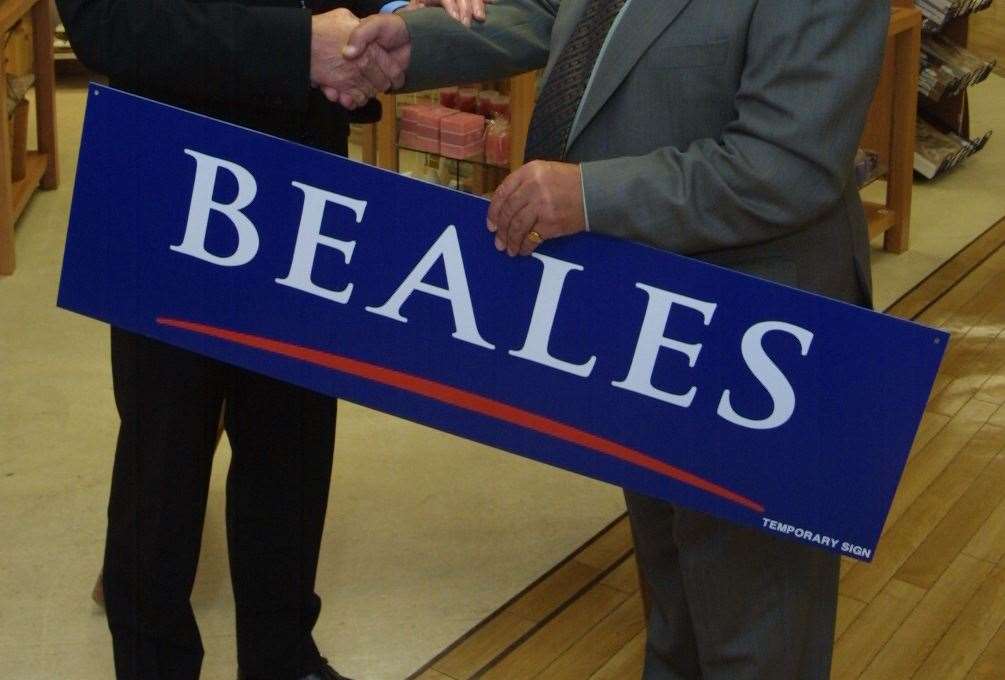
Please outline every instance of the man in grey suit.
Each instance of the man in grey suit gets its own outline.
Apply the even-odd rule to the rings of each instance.
[[[869,244],[863,211],[854,181],[853,159],[882,59],[890,6],[878,0],[626,0],[496,0],[483,24],[468,30],[435,10],[366,20],[349,41],[348,58],[373,41],[387,48],[412,45],[405,87],[413,89],[503,76],[545,66],[543,85],[529,133],[527,157],[537,159],[511,174],[493,197],[488,224],[497,248],[513,255],[531,253],[541,241],[587,230],[638,241],[859,305],[870,302]],[[652,594],[645,678],[827,679],[831,662],[839,566],[836,556],[630,492],[626,494],[641,570]]]

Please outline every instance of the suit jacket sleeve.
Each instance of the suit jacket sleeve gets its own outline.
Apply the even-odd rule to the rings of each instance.
[[[404,89],[413,91],[454,84],[506,77],[545,66],[547,61],[550,37],[558,3],[551,0],[497,0],[496,4],[486,5],[486,21],[473,23],[470,29],[453,20],[443,10],[432,8],[402,13],[412,40],[412,54]]]
[[[753,12],[748,37],[746,61],[735,100],[736,115],[719,139],[699,139],[686,148],[659,148],[646,155],[588,162],[582,164],[584,194],[590,230],[646,243],[679,253],[696,254],[763,243],[803,228],[838,204],[852,176],[853,158],[880,69],[889,15],[888,4],[869,0],[814,0],[810,2],[760,0]],[[668,115],[674,115],[672,102],[667,102]]]
[[[310,11],[296,6],[281,7],[251,6],[235,2],[190,2],[186,0],[57,0],[58,8],[76,54],[86,66],[123,84],[147,84],[183,97],[304,110],[309,96]],[[347,6],[358,14],[378,11],[382,4],[373,0],[360,0]]]

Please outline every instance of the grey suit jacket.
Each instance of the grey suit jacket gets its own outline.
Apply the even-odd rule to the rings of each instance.
[[[881,65],[889,12],[888,4],[879,0],[631,0],[600,63],[569,143],[568,160],[581,163],[590,230],[633,240],[848,301],[866,305],[870,294],[869,249],[865,218],[854,180],[853,159]],[[488,8],[488,21],[468,31],[436,9],[404,14],[414,44],[407,88],[414,89],[500,77],[544,66],[546,78],[587,5],[587,0],[499,0]]]

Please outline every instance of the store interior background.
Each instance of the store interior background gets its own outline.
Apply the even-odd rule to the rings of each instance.
[[[624,511],[620,490],[344,402],[340,405],[334,479],[317,588],[325,604],[315,635],[324,653],[344,672],[354,677],[391,680],[405,677],[569,555]],[[57,191],[37,193],[17,227],[17,274],[0,282],[0,454],[0,678],[65,677],[83,679],[112,677],[110,643],[102,612],[89,598],[102,555],[108,485],[117,426],[109,373],[107,326],[54,308],[86,91],[86,77],[61,78],[56,102],[63,183]],[[911,248],[894,256],[873,247],[877,309],[885,308],[1005,215],[1005,71],[1000,71],[971,92],[974,128],[998,131],[985,150],[945,178],[915,184]],[[229,449],[224,437],[216,461],[194,602],[206,649],[204,678],[234,678],[233,613],[224,538],[224,486]],[[1005,3],[999,2],[975,21],[975,49],[1005,61]]]

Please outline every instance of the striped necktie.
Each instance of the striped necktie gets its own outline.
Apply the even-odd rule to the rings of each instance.
[[[528,134],[525,156],[526,161],[537,159],[560,160],[564,158],[569,137],[576,114],[608,32],[626,0],[590,0],[587,9],[555,64],[541,92],[533,113]]]

